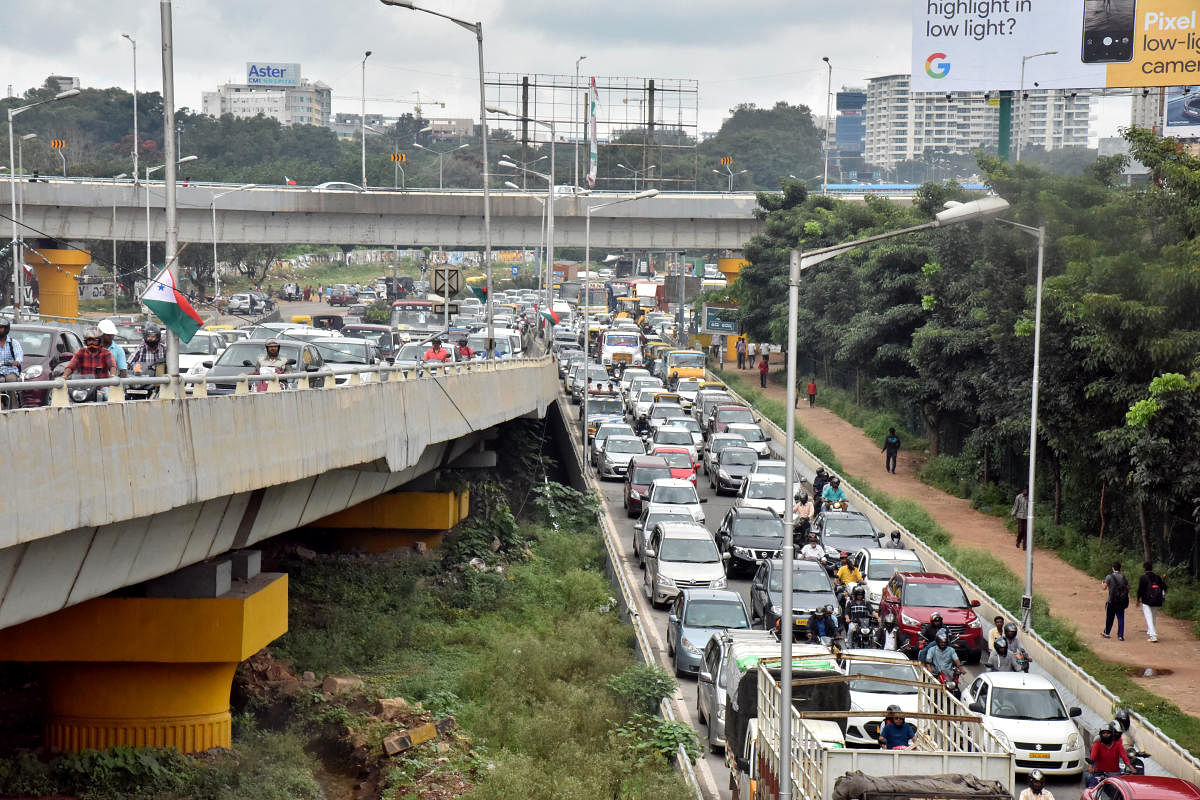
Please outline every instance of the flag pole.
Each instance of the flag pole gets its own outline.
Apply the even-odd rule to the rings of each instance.
[[[173,82],[173,40],[171,0],[160,0],[160,19],[162,44],[163,101],[165,156],[166,160],[164,181],[165,195],[165,244],[164,263],[169,265],[177,258],[177,240],[178,234],[176,180],[177,160],[179,156],[175,131],[174,87]],[[177,335],[169,327],[166,333],[167,373],[174,378],[179,374],[179,343]],[[173,278],[173,288],[178,288]]]

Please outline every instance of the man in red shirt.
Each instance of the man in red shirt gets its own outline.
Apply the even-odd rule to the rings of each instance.
[[[767,378],[769,371],[768,353],[762,353],[758,369],[760,376],[760,384],[761,388],[767,388]]]
[[[1131,762],[1120,737],[1115,736],[1114,731],[1106,724],[1099,732],[1099,738],[1093,743],[1089,756],[1091,763],[1090,771],[1087,776],[1087,784],[1089,788],[1095,785],[1108,774],[1119,774],[1122,761],[1128,767],[1132,769]]]
[[[114,358],[110,351],[102,346],[102,333],[97,327],[88,327],[84,333],[85,347],[77,351],[65,368],[63,374],[64,379],[69,378],[75,373],[80,373],[83,377],[100,378],[110,378],[116,373],[116,366]]]
[[[450,352],[442,347],[440,339],[435,338],[431,343],[430,348],[424,353],[423,360],[428,361],[447,362],[451,357]]]

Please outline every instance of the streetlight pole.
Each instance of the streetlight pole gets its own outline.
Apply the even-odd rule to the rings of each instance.
[[[112,212],[112,260],[113,280],[112,284],[113,298],[112,306],[114,316],[117,312],[117,290],[119,277],[117,262],[118,258],[117,253],[116,220],[116,193],[115,188],[118,181],[128,176],[127,173],[120,173],[112,178],[114,187],[111,210]]]
[[[822,195],[827,194],[829,170],[830,134],[831,100],[832,74],[832,66],[829,57],[822,58],[828,68],[827,84],[826,123],[825,127],[824,158],[824,174],[822,188]]]
[[[444,189],[443,180],[443,158],[447,155],[459,150],[469,147],[469,145],[465,143],[444,151],[438,151],[420,144],[414,141],[413,147],[424,150],[433,154],[437,157],[439,176],[439,190]]]
[[[1023,56],[1021,65],[1020,76],[1020,111],[1016,141],[1016,149],[1015,160],[1019,163],[1020,159],[1024,127],[1026,98],[1025,97],[1025,66],[1028,61],[1032,59],[1044,56],[1057,54],[1058,50],[1049,50],[1044,52]]]
[[[24,177],[23,160],[23,142],[34,139],[39,135],[36,133],[29,133],[21,136],[17,139],[18,155],[18,161],[17,170]],[[18,205],[18,217],[23,223],[23,202],[24,186],[22,185],[19,190]]]
[[[150,175],[164,168],[167,164],[163,164],[153,167],[147,166],[145,170],[144,192],[146,216],[146,279],[152,279],[151,242],[150,211],[150,192],[149,181]],[[178,164],[197,160],[198,156],[192,155],[179,159]]]
[[[652,164],[642,169],[636,169],[618,162],[617,166],[632,173],[634,182],[634,191],[636,192],[638,188],[637,184],[639,177],[644,173],[648,173],[656,168],[656,165]]]
[[[11,233],[10,254],[13,260],[13,268],[14,306],[19,320],[22,303],[21,288],[23,238],[18,235],[16,187],[13,119],[20,114],[43,104],[80,95],[80,89],[71,89],[60,93],[48,99],[18,107],[10,107],[7,111],[9,154],[9,168],[8,166],[11,209]]]
[[[214,193],[210,203],[212,226],[212,246],[214,289],[214,301],[220,297],[220,289],[217,247],[218,243],[216,221],[216,200],[233,193],[256,187],[257,184],[250,183],[219,193]]]
[[[590,456],[587,434],[587,424],[590,389],[588,377],[592,365],[589,330],[590,276],[584,279],[583,290],[583,303],[584,367],[585,375],[581,421],[581,447],[586,469]],[[585,209],[585,267],[590,265],[590,219],[593,211],[622,203],[651,198],[659,194],[658,189],[652,189],[630,196],[597,204],[586,204]]]
[[[136,51],[137,47],[135,37],[129,34],[122,34],[130,43],[132,47],[133,85],[133,157],[133,177],[136,184],[139,171],[139,143],[137,84],[137,62]]]
[[[367,49],[364,54],[361,66],[361,86],[360,129],[361,151],[361,185],[364,192],[367,187],[367,182],[365,156],[365,139],[366,133],[365,110],[365,68],[367,59],[373,52]]]
[[[802,271],[864,245],[908,234],[987,217],[1003,212],[1010,206],[1004,199],[993,196],[966,203],[951,203],[930,222],[869,237],[802,253],[794,248],[790,255],[788,298],[789,315],[788,324],[787,357],[785,478],[788,489],[783,520],[782,568],[783,572],[781,630],[791,631],[793,621],[793,589],[794,545],[792,534],[794,520],[795,424],[796,381],[798,349],[798,296]],[[791,766],[792,646],[792,635],[782,635],[781,696],[779,713],[780,721],[780,756],[779,773],[783,778],[778,792],[780,800],[791,800]]]
[[[582,117],[579,112],[579,94],[580,64],[587,56],[579,56],[575,63],[575,81],[573,85],[573,92],[575,99],[573,106],[573,111],[575,118],[572,128],[574,129],[576,124],[582,129],[584,128]],[[586,135],[586,131],[575,137],[574,150],[574,160],[573,187],[579,187],[579,147],[581,138]]]
[[[726,170],[728,174],[728,192],[732,194],[734,178],[737,175],[745,174],[748,170],[744,169],[734,173],[730,167],[726,164]],[[724,174],[719,170],[713,169],[712,172],[719,175]]]

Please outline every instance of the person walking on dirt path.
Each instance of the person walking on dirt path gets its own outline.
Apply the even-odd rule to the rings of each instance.
[[[743,371],[746,367],[747,344],[744,336],[738,338],[735,347],[737,358],[737,368]]]
[[[1028,517],[1028,489],[1026,486],[1015,498],[1010,514],[1015,521],[1017,530],[1016,547],[1026,549]]]
[[[1113,561],[1111,572],[1104,578],[1102,584],[1107,593],[1107,600],[1105,608],[1105,628],[1102,636],[1107,639],[1111,638],[1111,630],[1115,619],[1117,623],[1118,640],[1124,641],[1124,613],[1129,603],[1129,582],[1121,570],[1122,566],[1120,561]]]
[[[764,352],[761,356],[761,359],[758,368],[760,379],[760,388],[767,389],[767,378],[769,370],[768,354]]]
[[[810,408],[815,408],[815,403],[817,391],[817,386],[815,380],[815,375],[810,377],[810,380],[807,387],[807,394]]]
[[[890,427],[881,452],[886,453],[885,460],[885,470],[893,474],[896,474],[896,467],[898,451],[901,443],[894,427]]]
[[[1148,561],[1143,563],[1144,573],[1139,579],[1136,598],[1142,610],[1146,623],[1148,640],[1153,643],[1158,642],[1158,637],[1156,629],[1156,619],[1158,610],[1165,602],[1165,597],[1167,590],[1167,585],[1161,576],[1154,572],[1152,562]]]

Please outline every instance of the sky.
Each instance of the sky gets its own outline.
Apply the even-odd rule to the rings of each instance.
[[[818,117],[825,113],[827,70],[822,56],[830,58],[833,88],[864,86],[868,77],[909,72],[911,0],[739,0],[733,3],[707,0],[417,0],[419,5],[483,24],[487,72],[572,75],[580,55],[582,75],[693,79],[699,81],[700,131],[715,131],[739,102],[770,106],[780,100],[809,106]],[[476,44],[469,32],[435,16],[363,0],[173,0],[176,107],[200,110],[201,93],[225,82],[244,83],[247,61],[300,62],[303,76],[332,86],[334,112],[359,112],[363,53],[372,50],[366,69],[367,112],[392,116],[412,111],[419,91],[426,116],[478,117]],[[123,32],[136,37],[139,91],[161,91],[160,3],[153,0],[57,0],[53,3],[0,0],[6,33],[0,46],[0,90],[20,93],[54,73],[79,77],[85,87],[132,86],[132,49]],[[1117,126],[1128,124],[1128,98],[1105,100],[1092,134],[1115,135]]]

